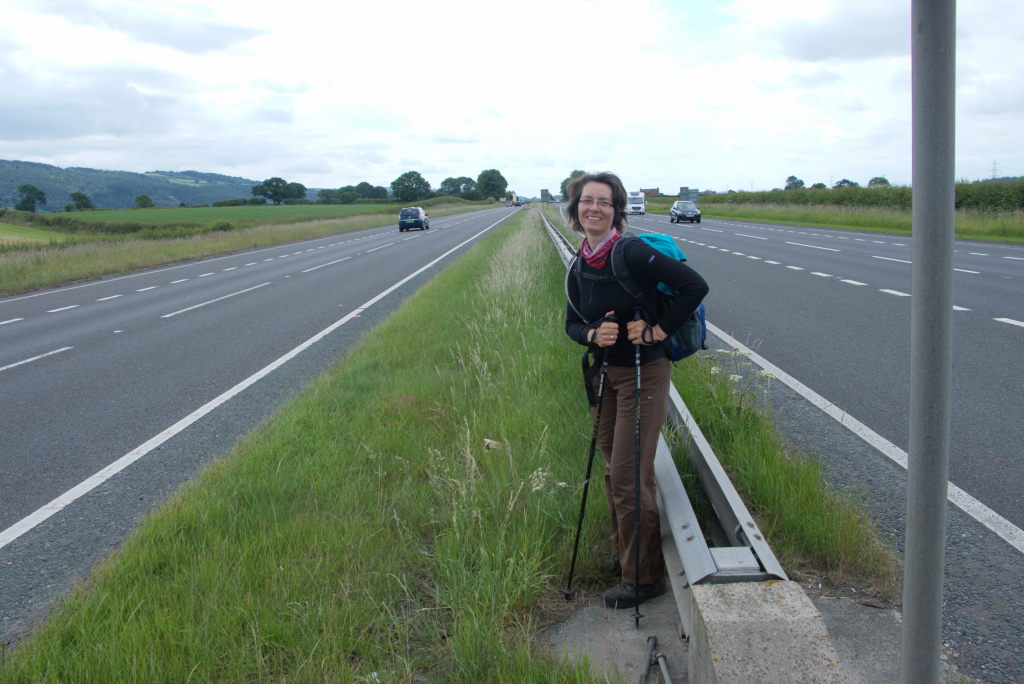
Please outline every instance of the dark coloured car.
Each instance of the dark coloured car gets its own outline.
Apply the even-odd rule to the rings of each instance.
[[[670,218],[670,222],[680,222],[685,221],[701,223],[701,211],[693,201],[680,200],[673,203],[669,213]]]
[[[399,219],[399,231],[402,232],[416,228],[422,230],[429,229],[429,219],[425,211],[419,207],[411,207],[401,209]]]

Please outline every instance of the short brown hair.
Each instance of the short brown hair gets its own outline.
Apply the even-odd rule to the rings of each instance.
[[[621,232],[625,227],[627,220],[626,215],[627,194],[623,184],[617,175],[609,172],[587,174],[577,177],[568,184],[567,191],[569,201],[567,211],[569,224],[573,231],[580,233],[584,232],[578,214],[579,201],[584,187],[587,183],[594,182],[605,184],[611,188],[614,214],[611,226]]]

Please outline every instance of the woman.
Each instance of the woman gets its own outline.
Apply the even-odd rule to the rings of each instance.
[[[606,462],[605,485],[611,516],[611,542],[616,571],[621,570],[621,582],[603,594],[607,607],[630,608],[665,591],[659,512],[657,506],[653,462],[660,430],[666,415],[671,366],[661,342],[689,318],[709,289],[704,280],[691,267],[658,251],[638,239],[627,239],[617,248],[624,249],[625,263],[648,303],[657,301],[656,286],[661,281],[679,293],[672,308],[656,319],[656,312],[638,310],[638,302],[613,278],[610,255],[617,242],[623,239],[627,194],[619,177],[606,172],[577,177],[568,187],[568,215],[571,228],[585,236],[579,254],[581,270],[579,279],[569,277],[566,332],[570,338],[594,351],[598,361],[608,363],[601,407],[592,406],[592,419],[600,418],[597,441]],[[634,527],[637,502],[635,459],[637,348],[640,368],[640,535]],[[591,380],[596,397],[597,378]],[[639,577],[636,571],[639,555]]]

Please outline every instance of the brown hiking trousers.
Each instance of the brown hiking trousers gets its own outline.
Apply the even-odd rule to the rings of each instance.
[[[654,473],[654,457],[661,428],[666,416],[671,367],[667,358],[659,358],[641,366],[640,423],[640,582],[634,575],[637,549],[634,516],[636,502],[635,473],[635,436],[636,422],[634,392],[636,381],[636,366],[609,366],[605,383],[598,437],[598,443],[606,463],[605,482],[606,494],[611,514],[611,534],[612,552],[620,557],[623,581],[630,583],[651,584],[662,578],[665,570],[661,549],[660,518],[657,503]],[[599,374],[594,381],[595,397],[599,380]],[[592,410],[592,420],[597,415],[595,406]]]

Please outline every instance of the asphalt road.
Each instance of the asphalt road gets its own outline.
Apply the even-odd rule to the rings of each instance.
[[[707,219],[700,224],[670,224],[666,216],[629,217],[633,231],[654,230],[678,236],[690,262],[712,285],[706,304],[709,322],[905,452],[908,446],[912,242],[909,237]],[[957,241],[954,258],[953,403],[951,421],[950,482],[1017,528],[1024,527],[1024,420],[1024,246]],[[958,506],[948,505],[944,625],[945,643],[963,672],[990,682],[1024,682],[1024,599],[1024,558],[1021,550]],[[902,553],[905,524],[906,470],[779,381],[760,378],[750,363],[721,354],[722,369],[744,376],[743,383],[758,383],[782,433],[795,447],[820,459],[831,482],[863,499],[883,532]],[[728,341],[714,340],[713,349],[729,348]]]
[[[31,626],[48,604],[120,543],[137,521],[211,460],[228,452],[234,443],[326,369],[355,342],[486,231],[515,212],[505,208],[432,219],[430,230],[399,233],[395,224],[324,238],[208,259],[19,296],[0,299],[0,392],[5,400],[0,425],[0,644]]]

